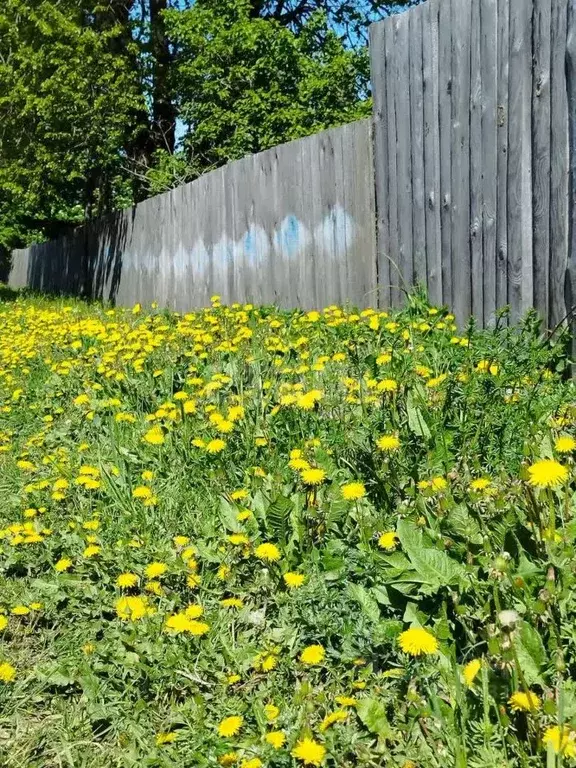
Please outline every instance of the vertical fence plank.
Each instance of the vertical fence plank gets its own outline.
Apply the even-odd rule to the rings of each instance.
[[[483,167],[482,122],[482,107],[481,28],[480,1],[472,1],[471,18],[470,70],[471,83],[470,88],[470,243],[471,267],[471,312],[481,325],[484,323],[484,300],[483,289],[484,285],[483,238],[482,216],[483,208],[483,187],[482,183]]]
[[[513,320],[518,319],[526,308],[533,303],[531,164],[531,95],[532,91],[531,30],[531,4],[523,0],[510,0],[509,94],[508,155],[508,264],[509,301]]]
[[[565,299],[565,307],[566,313],[572,312],[576,301],[576,0],[568,0],[567,19],[566,64],[569,153],[569,187],[567,228],[568,232],[567,253],[567,269]],[[573,313],[569,318],[569,324],[572,331],[572,360],[576,352],[576,323]]]
[[[409,71],[408,75],[410,99],[410,143],[412,194],[412,231],[414,274],[414,280],[427,288],[426,237],[424,186],[424,125],[423,102],[423,82],[422,21],[424,5],[414,9],[408,14],[409,30]]]
[[[442,303],[442,250],[440,220],[440,157],[438,60],[439,0],[429,0],[423,7],[423,70],[424,152],[426,246],[427,266],[427,282],[430,301],[437,304]]]
[[[508,206],[507,186],[508,170],[508,139],[509,103],[509,0],[498,0],[498,39],[497,44],[498,66],[497,99],[497,242],[496,306],[499,310],[508,304]]]
[[[566,271],[568,264],[568,183],[569,177],[568,110],[566,72],[566,64],[570,65],[570,56],[566,57],[568,0],[553,0],[551,18],[551,114],[550,155],[551,159],[550,180],[550,266],[549,270],[550,288],[550,325],[554,326],[561,321],[570,309],[565,303]]]
[[[497,85],[497,0],[480,0],[480,46],[482,97],[481,137],[482,151],[482,223],[484,324],[488,324],[493,318],[496,308],[496,281],[497,249],[496,234],[497,158],[497,107],[496,103]]]
[[[390,264],[388,257],[390,251],[389,230],[388,166],[388,131],[389,121],[387,113],[387,90],[385,30],[386,24],[373,24],[370,28],[371,77],[373,101],[374,149],[374,172],[377,218],[378,282],[378,292],[379,306],[385,308],[390,305]]]
[[[451,186],[452,170],[452,128],[451,105],[452,78],[452,4],[449,0],[440,0],[439,5],[439,110],[440,150],[440,189],[441,223],[442,281],[444,303],[452,306],[453,301],[452,278],[452,237],[451,218],[452,196]]]
[[[549,317],[550,211],[550,66],[551,54],[550,43],[551,21],[551,0],[534,0],[533,23],[533,62],[532,105],[532,199],[534,266],[534,304],[547,322]]]
[[[452,134],[452,159],[451,204],[453,306],[457,321],[462,324],[468,319],[471,309],[470,225],[470,171],[469,162],[470,144],[469,125],[471,0],[452,0]]]
[[[394,75],[397,160],[398,218],[399,246],[398,251],[399,266],[401,274],[401,297],[403,301],[405,293],[413,283],[414,275],[412,226],[412,189],[411,166],[411,148],[410,144],[411,128],[410,101],[409,85],[406,81],[406,76],[409,71],[409,14],[405,13],[392,17],[395,36],[395,70]]]

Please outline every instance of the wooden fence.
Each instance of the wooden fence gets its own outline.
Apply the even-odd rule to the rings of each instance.
[[[574,261],[573,232],[574,199],[572,175],[576,94],[573,74],[576,39],[575,0],[432,0],[371,27],[371,51],[374,118],[379,277],[382,304],[400,302],[400,288],[417,280],[427,284],[432,300],[452,305],[460,322],[472,313],[483,323],[488,323],[498,308],[509,304],[514,317],[535,305],[550,326],[561,320],[572,305]]]
[[[376,250],[371,120],[362,120],[270,149],[227,165],[167,193],[149,199],[132,208],[80,228],[69,236],[13,253],[13,265],[9,282],[11,286],[79,294],[113,301],[122,305],[153,301],[181,310],[208,305],[212,294],[219,294],[226,303],[249,301],[310,308],[349,300],[362,306],[376,301]]]
[[[550,327],[561,321],[575,303],[576,273],[575,181],[576,173],[576,0],[432,0],[371,27],[373,120],[356,122],[240,160],[101,222],[95,222],[58,241],[15,253],[10,284],[72,291],[125,303],[153,300],[181,309],[205,305],[214,292],[227,301],[274,302],[282,306],[319,306],[348,300],[361,306],[398,304],[412,283],[425,283],[432,301],[452,305],[461,323],[472,313],[483,324],[490,323],[497,309],[510,304],[513,318],[535,305]]]

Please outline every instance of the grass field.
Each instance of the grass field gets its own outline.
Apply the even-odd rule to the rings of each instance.
[[[515,329],[456,329],[453,316],[413,295],[404,311],[390,314],[333,307],[308,313],[235,305],[180,315],[152,308],[110,309],[70,301],[6,296],[0,309],[0,765],[7,768],[152,766],[333,767],[482,768],[572,765],[576,760],[576,580],[574,467],[576,403],[562,338],[544,340],[533,316]]]

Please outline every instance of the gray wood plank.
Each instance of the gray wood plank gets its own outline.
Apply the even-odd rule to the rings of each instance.
[[[524,0],[510,0],[510,34],[508,156],[508,289],[512,320],[518,319],[533,302],[531,164],[531,75],[532,71],[531,52],[531,5]]]
[[[550,179],[550,264],[549,268],[550,290],[550,315],[549,322],[552,327],[561,321],[571,307],[566,305],[565,295],[568,260],[568,236],[569,154],[568,133],[569,129],[566,72],[566,63],[570,67],[573,62],[569,54],[566,58],[568,0],[555,0],[552,4],[551,23],[551,115],[550,154],[551,158]]]
[[[576,353],[576,323],[574,318],[573,309],[576,304],[576,0],[568,0],[567,21],[566,66],[566,73],[569,149],[569,209],[567,226],[569,235],[567,246],[567,274],[564,300],[566,313],[570,313],[569,324],[572,331],[572,360]]]
[[[429,0],[423,6],[423,85],[424,141],[425,212],[426,234],[427,281],[430,301],[435,304],[442,304],[442,253],[440,207],[441,202],[440,189],[440,147],[439,124],[439,92],[438,69],[439,43],[439,10],[440,0]]]
[[[409,68],[409,13],[402,13],[392,17],[395,45],[395,70],[394,74],[395,94],[395,103],[398,200],[398,222],[399,242],[398,257],[401,274],[401,293],[399,297],[403,304],[405,294],[414,283],[414,271],[412,225],[412,191],[410,138],[411,134],[410,94],[406,79]]]
[[[452,168],[451,192],[452,260],[453,308],[458,323],[465,323],[470,315],[471,307],[470,220],[470,163],[469,159],[470,147],[469,122],[470,86],[470,44],[471,22],[471,0],[452,0]]]
[[[370,25],[370,36],[371,79],[373,102],[373,117],[374,175],[376,191],[376,201],[378,264],[379,306],[385,308],[390,305],[390,263],[388,257],[390,249],[389,229],[388,180],[388,125],[386,84],[387,80],[386,71],[387,65],[385,38],[386,21]]]
[[[532,193],[534,268],[534,304],[548,322],[549,313],[550,218],[550,71],[551,51],[550,46],[551,0],[534,0],[533,21],[534,26],[533,35],[532,130]]]
[[[482,151],[482,223],[484,324],[492,323],[496,307],[496,280],[497,258],[496,221],[497,195],[497,107],[496,103],[497,87],[497,0],[480,0],[480,46],[482,97],[481,137]]]
[[[414,274],[414,281],[427,288],[426,237],[424,169],[424,125],[423,60],[423,22],[424,6],[419,6],[409,11],[407,15],[409,24],[409,82],[410,104],[410,125],[411,131],[410,142],[412,192],[412,231]]]
[[[508,199],[507,190],[508,168],[509,76],[509,0],[498,0],[498,30],[497,53],[498,58],[497,75],[497,224],[496,305],[498,310],[508,305]]]
[[[452,278],[452,239],[451,218],[452,196],[451,188],[452,168],[452,127],[451,104],[452,80],[452,3],[448,0],[440,0],[439,7],[439,128],[440,158],[440,196],[441,240],[442,272],[442,301],[452,308],[453,301]]]
[[[398,206],[398,165],[396,133],[396,79],[397,73],[395,63],[396,46],[393,19],[385,23],[386,76],[386,99],[387,107],[386,111],[388,146],[388,176],[387,180],[388,196],[388,226],[389,250],[388,257],[390,273],[390,303],[392,307],[400,303],[402,294],[400,288],[402,277],[399,252]]]
[[[483,211],[483,193],[482,176],[483,172],[482,119],[482,87],[481,30],[480,1],[472,2],[471,17],[470,66],[470,147],[470,238],[471,264],[471,312],[481,325],[484,323],[484,294],[483,229],[482,225]]]

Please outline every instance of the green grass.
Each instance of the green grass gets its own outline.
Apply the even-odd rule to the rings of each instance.
[[[0,670],[8,680],[0,683],[0,765],[8,767],[216,766],[235,753],[237,766],[305,766],[298,744],[309,738],[319,745],[318,762],[330,768],[386,765],[424,768],[570,765],[576,752],[575,611],[573,588],[576,575],[573,450],[559,451],[558,437],[574,435],[576,404],[563,335],[547,340],[533,315],[516,328],[456,329],[452,316],[413,295],[404,311],[388,315],[345,308],[309,313],[243,306],[219,307],[182,316],[154,309],[134,311],[5,294],[0,305],[0,609],[7,621],[0,637]],[[399,638],[409,627],[422,627],[433,636],[430,655],[403,653]],[[548,457],[561,478],[553,487],[539,487],[528,468]],[[199,628],[182,618],[182,633],[167,632],[166,620],[200,604]],[[133,621],[122,618],[122,597],[141,598],[147,614]],[[545,734],[556,725],[565,729],[564,755],[545,748]],[[509,696],[528,691],[539,698],[533,711],[514,711]],[[319,664],[306,665],[299,656],[310,645],[321,645],[326,654]],[[218,734],[223,717],[242,716],[240,732],[229,737]],[[306,485],[302,461],[324,473],[318,486]],[[290,588],[283,577],[288,571],[305,575],[303,586]],[[398,437],[398,449],[382,450],[376,442],[384,435]],[[136,586],[121,589],[116,582],[121,573],[135,573]],[[482,663],[468,686],[463,667],[476,658]],[[261,559],[262,543],[275,544],[279,560]],[[347,499],[343,486],[361,482],[360,499]],[[281,730],[286,742],[277,750],[264,737]],[[145,576],[151,562],[167,568],[157,579]],[[225,441],[222,451],[210,453],[211,439]],[[221,604],[230,597],[242,602],[235,608]],[[269,720],[271,703],[280,711]]]

